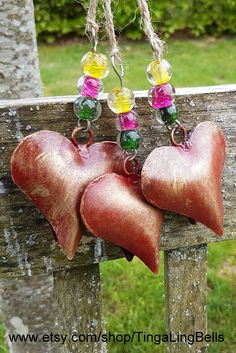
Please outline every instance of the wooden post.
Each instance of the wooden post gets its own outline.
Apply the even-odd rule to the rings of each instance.
[[[77,269],[60,271],[53,274],[36,275],[31,277],[23,277],[15,279],[5,279],[0,282],[0,308],[3,313],[8,334],[31,334],[38,335],[36,342],[10,342],[9,335],[7,341],[10,352],[23,353],[27,352],[34,353],[56,352],[63,353],[105,352],[105,347],[101,342],[95,342],[92,335],[96,334],[98,336],[102,331],[100,286],[99,265],[90,265]],[[60,342],[57,341],[57,335],[60,335]]]
[[[67,334],[67,339],[62,350],[63,353],[81,353],[87,352],[96,353],[106,353],[106,345],[101,342],[103,341],[96,341],[103,330],[101,298],[100,289],[100,285],[99,264],[81,267],[77,269],[56,272],[54,275],[54,299],[57,308],[56,317],[58,327],[55,331],[63,335]]]
[[[207,353],[207,343],[203,340],[199,342],[194,342],[196,335],[201,339],[201,335],[207,334],[207,245],[201,245],[199,246],[175,249],[176,250],[165,251],[165,271],[166,305],[167,332],[171,334],[174,342],[167,344],[167,353]],[[186,340],[184,336],[181,341],[181,335],[187,335]]]

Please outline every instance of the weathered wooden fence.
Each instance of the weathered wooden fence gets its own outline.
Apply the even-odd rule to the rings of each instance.
[[[69,137],[76,123],[72,108],[72,104],[76,97],[55,97],[0,101],[0,200],[0,233],[0,274],[1,308],[8,332],[34,333],[47,332],[55,332],[64,334],[79,333],[98,333],[102,328],[102,320],[100,290],[99,267],[100,262],[122,257],[121,249],[86,233],[75,257],[71,262],[66,259],[56,241],[49,225],[40,213],[12,182],[9,170],[11,154],[22,137],[42,129],[58,131]],[[161,237],[161,248],[165,254],[165,274],[167,331],[192,333],[198,331],[207,332],[207,243],[236,238],[236,197],[235,193],[236,129],[236,84],[214,87],[178,89],[176,99],[181,121],[190,129],[200,122],[208,120],[216,123],[224,132],[227,144],[227,158],[223,178],[223,190],[225,213],[225,229],[223,238],[218,238],[202,224],[191,225],[186,217],[167,213]],[[145,92],[136,92],[136,100],[143,142],[140,154],[143,160],[154,147],[167,144],[168,136],[166,130],[150,117],[150,109]],[[58,352],[81,352],[86,353],[105,352],[105,347],[100,343],[85,343],[76,344],[69,342],[63,346],[55,343],[39,343],[32,343],[11,345],[11,352],[23,353]],[[113,115],[108,108],[105,100],[102,100],[103,115],[94,125],[96,141],[113,140],[116,133]],[[173,353],[207,352],[207,342],[202,342],[189,346],[185,344],[169,344],[166,351]]]

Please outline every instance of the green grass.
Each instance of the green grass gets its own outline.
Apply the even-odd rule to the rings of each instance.
[[[159,275],[155,278],[144,265],[136,259],[131,264],[122,259],[108,262],[101,264],[103,302],[106,324],[106,330],[116,333],[128,333],[134,331],[144,331],[148,333],[165,333],[163,257],[160,258],[162,263]],[[170,41],[167,56],[173,67],[173,82],[176,87],[214,85],[229,83],[236,83],[236,39],[227,39],[215,40],[211,38],[199,40],[180,40]],[[234,285],[236,280],[236,247],[234,241],[227,241],[209,245],[208,276],[208,321],[209,331],[216,331],[224,333],[226,342],[210,344],[209,353],[236,353],[235,331],[236,323],[236,309],[235,305],[236,290]],[[44,95],[59,95],[76,94],[76,81],[81,76],[80,61],[83,54],[89,50],[89,46],[83,43],[77,44],[73,44],[62,46],[57,45],[51,46],[41,45],[39,49],[41,73],[44,86]],[[151,86],[146,80],[145,73],[147,65],[151,60],[151,52],[147,43],[134,43],[124,42],[121,46],[124,57],[125,72],[125,86],[135,90],[147,89]],[[157,346],[146,343],[138,343],[119,345],[110,343],[109,348],[111,353],[160,353],[164,351],[163,345]],[[106,92],[117,84],[117,79],[112,72],[104,82]],[[3,345],[3,329],[0,325],[0,352],[5,353]],[[100,47],[101,51],[108,53],[108,45],[103,43]]]
[[[172,65],[173,71],[173,76],[172,83],[177,87],[216,85],[236,82],[236,62],[235,58],[236,48],[236,39],[226,39],[216,40],[213,38],[208,38],[203,40],[177,40],[168,42],[167,54],[167,58]],[[62,46],[55,45],[51,46],[44,45],[40,46],[40,63],[42,78],[44,85],[44,95],[64,95],[77,94],[76,87],[76,81],[81,76],[80,63],[81,58],[91,47],[83,42],[79,43]],[[145,42],[136,42],[134,43],[126,42],[121,44],[125,71],[124,84],[131,89],[136,90],[149,89],[150,85],[146,78],[146,67],[153,57],[149,45]],[[104,80],[104,84],[106,92],[118,84],[117,78],[112,71],[109,76]],[[106,43],[102,43],[99,47],[100,51],[109,55],[109,47]]]
[[[3,325],[0,324],[0,353],[8,353],[8,351],[5,345],[5,331]]]
[[[105,313],[107,331],[122,333],[129,333],[135,331],[143,331],[147,333],[165,333],[164,290],[163,256],[161,259],[162,265],[158,276],[154,277],[146,267],[136,259],[131,265],[124,260],[118,260],[101,264],[101,271],[103,287],[103,305]],[[211,343],[209,349],[209,353],[236,353],[235,331],[236,323],[236,318],[235,314],[236,310],[236,291],[235,287],[236,275],[236,250],[235,241],[226,241],[209,245],[208,268],[208,324],[209,332],[216,331],[224,334],[225,342],[221,343]],[[159,346],[154,346],[150,343],[140,343],[128,344],[124,347],[117,344],[109,343],[111,353],[120,353],[122,348],[122,353],[163,353],[164,349],[163,344]]]

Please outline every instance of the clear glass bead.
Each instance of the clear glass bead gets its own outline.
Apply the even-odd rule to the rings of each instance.
[[[175,98],[175,90],[173,86],[169,83],[164,84],[156,86],[152,88],[148,91],[148,99],[149,103],[154,109],[159,108],[164,108],[169,106],[174,102]]]
[[[83,120],[94,121],[98,119],[101,114],[101,110],[102,111],[100,102],[96,99],[88,97],[86,97],[80,96],[82,97],[78,97],[74,103],[73,109],[75,114],[78,119]]]
[[[134,111],[132,110],[126,113],[120,114],[119,114],[116,119],[116,128],[120,131],[134,130],[138,128],[139,124],[138,123],[138,114]]]
[[[87,75],[94,78],[100,79],[104,78],[108,75],[109,71],[109,64],[108,60],[106,56],[102,54],[93,52],[87,52],[83,57],[81,61],[81,67],[85,75]]]
[[[133,130],[129,131],[120,131],[117,137],[117,142],[121,147],[122,149],[126,150],[130,150],[130,151],[138,149],[140,145],[141,138],[140,134],[138,130]]]
[[[118,114],[129,112],[134,106],[135,102],[135,99],[133,91],[129,90],[128,88],[122,87],[120,88],[114,88],[108,95],[107,100],[109,108],[115,113]]]
[[[97,79],[86,75],[80,77],[77,83],[77,87],[79,95],[95,98],[99,98],[103,92],[103,84],[101,79]]]
[[[160,60],[162,61],[155,60],[148,65],[147,70],[147,78],[152,85],[161,85],[170,81],[172,75],[172,71],[171,66],[165,59]]]
[[[169,125],[173,123],[177,120],[178,116],[177,117],[177,112],[175,104],[173,104],[169,106],[164,108],[160,108],[159,110],[162,121],[167,125]]]

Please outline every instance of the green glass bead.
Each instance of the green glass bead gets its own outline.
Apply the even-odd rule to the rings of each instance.
[[[171,124],[177,120],[177,113],[175,104],[173,104],[167,107],[159,109],[162,121],[166,124],[168,125]]]
[[[138,130],[132,130],[128,131],[121,131],[118,136],[118,142],[123,150],[134,150],[139,148],[141,138],[140,134]]]
[[[82,97],[78,97],[74,103],[73,109],[75,114],[78,119],[92,121],[96,120],[101,114],[101,106],[100,102],[96,99],[90,97],[86,97],[80,96]]]

